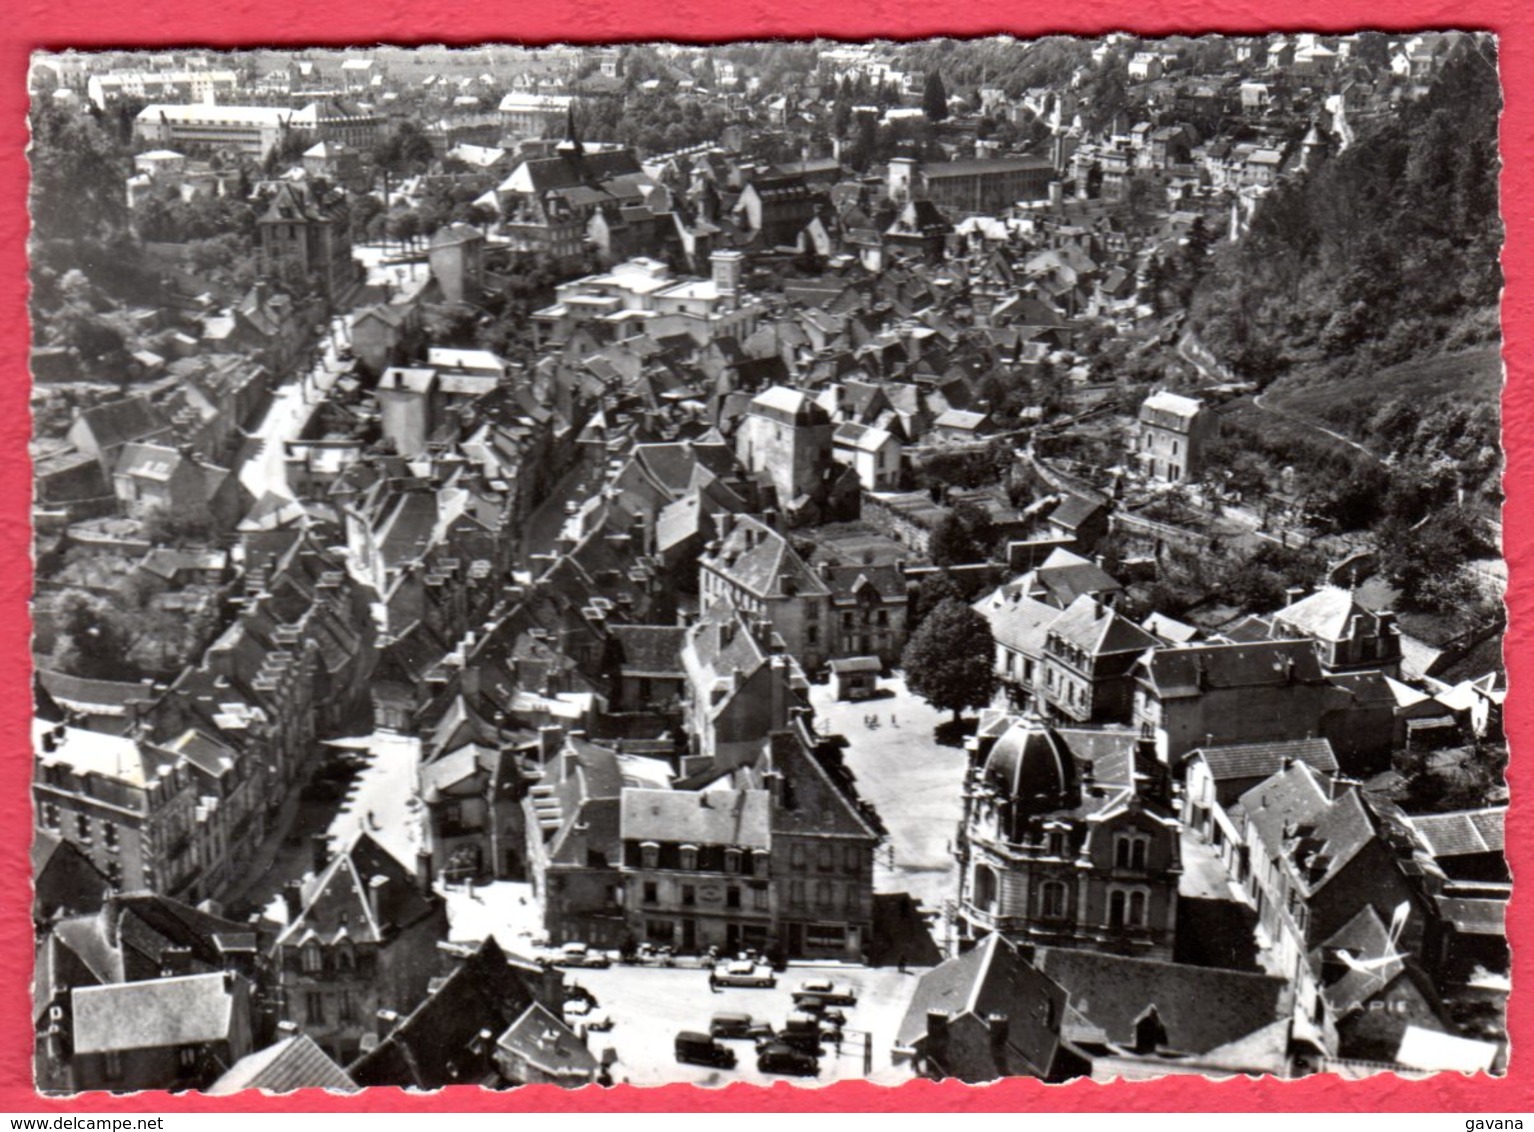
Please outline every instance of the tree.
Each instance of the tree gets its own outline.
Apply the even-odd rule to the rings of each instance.
[[[943,567],[976,562],[983,556],[961,518],[951,511],[939,521],[931,536],[928,552],[934,564]]]
[[[995,643],[988,620],[960,601],[947,598],[923,622],[907,643],[901,660],[908,687],[938,709],[951,711],[956,722],[962,710],[987,706],[996,691],[994,664]]]
[[[922,107],[929,121],[935,123],[946,120],[948,116],[948,97],[940,73],[935,69],[928,72],[922,98]]]

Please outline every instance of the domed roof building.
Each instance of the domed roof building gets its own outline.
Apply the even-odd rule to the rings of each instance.
[[[961,871],[957,919],[962,945],[995,930],[1017,943],[1087,948],[1162,959],[1172,957],[1180,860],[1180,825],[1172,808],[1167,773],[1131,730],[1060,729],[1038,716],[997,714],[982,718],[972,747],[957,854]]]

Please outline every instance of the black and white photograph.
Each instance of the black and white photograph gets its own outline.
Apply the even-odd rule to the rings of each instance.
[[[1489,32],[1437,31],[523,46],[37,51],[30,65],[33,1074],[40,1094],[691,1085],[875,1082],[1505,1074],[1509,980],[1502,491],[1498,53]]]

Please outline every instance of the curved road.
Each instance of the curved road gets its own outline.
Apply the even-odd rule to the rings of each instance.
[[[1325,435],[1348,446],[1378,463],[1384,463],[1372,450],[1340,433],[1320,425],[1290,412],[1272,407],[1263,403],[1264,394],[1258,394],[1252,397],[1252,402],[1258,409]]]

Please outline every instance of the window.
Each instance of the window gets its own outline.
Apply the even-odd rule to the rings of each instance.
[[[645,882],[643,886],[643,902],[647,904],[654,904],[658,902],[658,891],[656,882]]]
[[[741,889],[737,886],[729,886],[726,892],[726,908],[737,909],[741,908]]]
[[[301,964],[303,972],[307,974],[319,973],[324,967],[323,954],[318,944],[311,942],[303,947],[301,954]]]
[[[305,993],[305,1009],[306,1019],[309,1024],[325,1024],[325,995],[321,992],[311,991]]]
[[[742,855],[740,850],[735,848],[729,848],[725,850],[725,869],[727,873],[734,874],[739,874],[742,870]]]
[[[104,1060],[104,1072],[107,1079],[112,1080],[121,1079],[122,1073],[121,1052],[114,1050],[105,1051]]]
[[[825,881],[818,881],[816,885],[816,906],[821,909],[830,909],[833,905],[833,892],[832,885]]]
[[[796,870],[803,870],[807,864],[807,853],[806,846],[802,843],[793,843],[791,851],[791,865]]]
[[[1135,891],[1129,894],[1129,902],[1128,921],[1131,927],[1145,927],[1147,923],[1148,900],[1145,891]]]
[[[115,860],[107,861],[106,868],[106,874],[109,881],[115,889],[120,889],[122,880],[122,867],[119,861]]]
[[[76,823],[78,840],[88,844],[91,840],[90,820],[87,815],[77,815]]]
[[[640,845],[642,868],[653,869],[658,867],[659,857],[659,847],[657,843],[651,842],[645,842]]]
[[[764,850],[756,850],[752,852],[753,864],[753,872],[756,877],[765,877],[768,875],[769,861],[769,854]]]
[[[1115,837],[1115,868],[1122,869],[1143,871],[1146,866],[1149,839],[1142,835],[1125,835]]]
[[[825,872],[830,872],[833,868],[833,848],[828,844],[821,844],[818,850],[818,860],[817,865],[818,871]]]
[[[697,867],[698,850],[696,846],[688,845],[682,845],[679,850],[680,868],[685,871],[694,871]]]
[[[977,865],[974,872],[974,899],[976,906],[985,911],[992,911],[996,905],[998,888],[996,874],[990,867]]]
[[[811,646],[818,645],[819,641],[819,633],[818,626],[812,624],[807,626],[806,631],[806,644]]]
[[[805,902],[805,882],[801,880],[791,880],[790,887],[790,895],[789,900],[791,907],[800,908],[804,906]]]
[[[694,886],[690,885],[682,885],[680,888],[680,901],[683,906],[692,906],[696,904],[696,892]]]
[[[769,911],[770,903],[769,889],[763,887],[753,889],[753,907],[759,911]]]
[[[1057,830],[1047,833],[1045,840],[1045,850],[1047,856],[1059,858],[1065,856],[1065,835]]]
[[[56,831],[60,829],[60,814],[58,806],[51,802],[44,802],[41,809],[43,824],[45,828]]]
[[[1047,881],[1040,888],[1040,913],[1044,918],[1059,919],[1066,915],[1066,906],[1067,892],[1065,884],[1059,881]]]
[[[358,1018],[356,999],[354,993],[350,991],[344,991],[339,995],[338,1010],[339,1021],[346,1023],[356,1022]]]
[[[1109,903],[1108,926],[1112,928],[1118,928],[1124,926],[1125,918],[1126,894],[1120,890],[1114,890],[1110,895]]]
[[[117,826],[112,822],[103,820],[102,825],[102,831],[103,843],[108,850],[115,851],[118,847],[118,835]]]
[[[844,847],[843,859],[845,872],[851,875],[858,875],[861,870],[861,851],[859,847],[854,845],[849,845]]]

